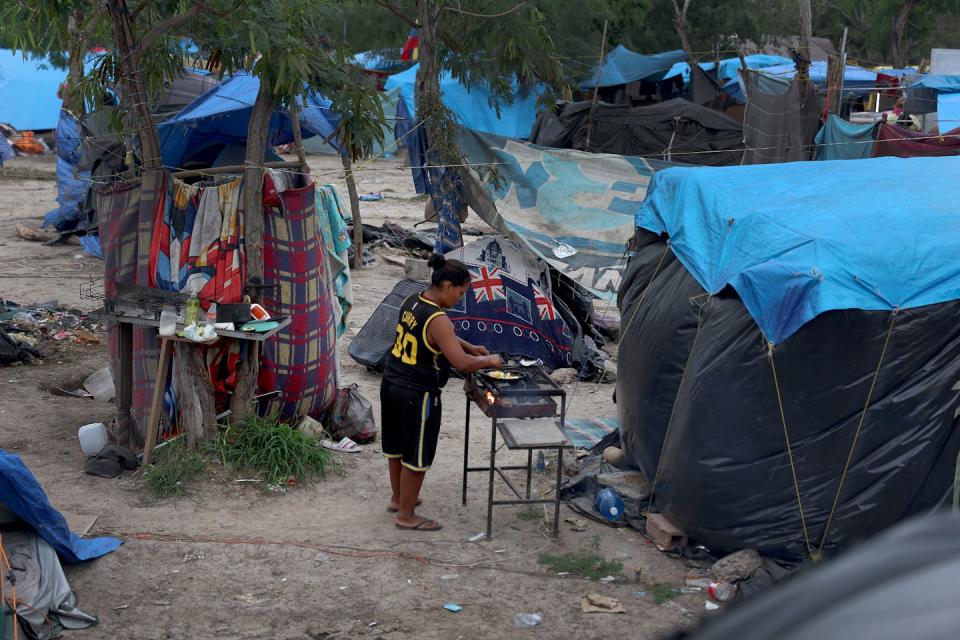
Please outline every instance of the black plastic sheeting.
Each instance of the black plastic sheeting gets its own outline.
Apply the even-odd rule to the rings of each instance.
[[[957,637],[956,576],[960,574],[960,517],[954,514],[939,514],[904,523],[853,551],[826,564],[811,567],[759,597],[730,608],[700,629],[689,633],[681,632],[672,637],[696,640],[820,640],[828,638],[868,638],[872,640],[937,640]]]
[[[617,394],[623,446],[628,462],[656,481],[654,506],[716,555],[748,547],[790,562],[808,559],[771,366],[760,331],[732,289],[709,298],[659,238],[641,231],[638,250],[628,265],[618,297],[622,318]],[[908,516],[943,503],[950,495],[960,439],[957,418],[960,371],[960,301],[899,311],[824,549],[825,555],[850,546]],[[850,310],[821,314],[776,348],[774,358],[810,542],[819,547],[890,323],[891,313]],[[703,327],[692,351],[699,316]],[[665,254],[661,268],[650,283],[658,263]],[[664,438],[675,406],[669,437]],[[643,304],[636,304],[649,284]]]
[[[534,123],[531,134],[531,141],[542,146],[621,155],[660,155],[662,159],[700,165],[735,165],[740,163],[743,152],[743,130],[739,123],[722,113],[679,98],[653,105],[636,107],[603,103],[593,105],[589,102],[561,103],[555,111],[543,112]],[[589,131],[590,144],[586,145]]]

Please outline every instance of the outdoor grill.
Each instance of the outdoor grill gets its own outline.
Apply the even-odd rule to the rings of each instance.
[[[523,373],[524,378],[514,381],[498,380],[487,377],[481,372],[470,374],[465,378],[464,389],[469,399],[478,406],[485,416],[492,418],[534,418],[557,416],[557,404],[553,397],[561,396],[564,392],[549,376],[541,366],[524,367],[515,365],[503,367],[502,371]]]
[[[541,365],[524,367],[510,363],[500,371],[521,373],[523,377],[516,380],[501,380],[487,376],[483,371],[467,374],[464,385],[466,404],[462,490],[462,503],[466,504],[469,473],[482,472],[488,475],[486,537],[492,537],[492,510],[495,505],[525,505],[552,504],[554,508],[553,533],[557,535],[559,528],[559,499],[564,449],[570,446],[563,430],[566,408],[566,392],[551,379]],[[476,404],[491,423],[490,459],[486,466],[473,466],[469,464],[471,404]],[[533,450],[554,450],[557,455],[555,483],[552,497],[531,498],[533,458]],[[505,445],[511,450],[523,450],[527,452],[525,465],[498,466],[496,462],[498,430],[503,437]],[[517,498],[505,500],[494,498],[494,476],[499,476]],[[521,491],[504,472],[524,470],[526,477],[525,491]]]

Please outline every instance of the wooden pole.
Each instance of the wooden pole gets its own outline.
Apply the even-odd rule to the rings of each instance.
[[[156,443],[165,387],[171,356],[172,340],[160,337],[160,351],[149,416],[149,421],[146,425],[142,465],[147,466],[152,463],[154,447]]]
[[[605,47],[608,22],[606,19],[604,25],[599,58],[597,70],[597,74],[591,106],[587,122],[587,132],[585,146],[584,150],[589,152],[591,147],[591,140],[593,125],[593,118],[598,95],[601,72],[605,51]]]
[[[362,222],[358,195],[352,165],[349,133],[345,138],[345,148],[341,153],[342,167],[343,165],[350,203],[354,232],[354,243],[355,255],[353,268],[358,271],[363,265],[363,237]]]
[[[810,40],[812,36],[812,19],[811,0],[799,0],[800,4],[801,21],[798,48],[798,52],[801,58],[797,64],[797,78],[803,81],[809,81],[810,47]]]
[[[840,56],[840,62],[838,88],[835,98],[835,105],[834,112],[839,115],[842,107],[843,86],[845,77],[845,70],[847,59],[847,44],[848,28],[844,27],[841,45]]]
[[[296,151],[298,159],[304,173],[309,173],[309,167],[307,163],[303,142],[299,118],[299,110],[295,98],[290,105],[289,114],[293,131]]]

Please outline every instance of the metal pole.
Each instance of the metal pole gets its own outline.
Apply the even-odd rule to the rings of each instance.
[[[839,88],[836,97],[836,105],[834,110],[839,116],[842,106],[843,85],[844,83],[846,62],[847,60],[847,55],[846,51],[847,45],[848,28],[844,27],[841,45],[840,55]]]

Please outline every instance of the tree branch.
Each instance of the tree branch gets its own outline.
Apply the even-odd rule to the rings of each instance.
[[[135,21],[136,17],[150,4],[151,0],[142,0],[142,2],[131,12],[130,16],[131,22]]]
[[[440,10],[447,10],[456,12],[461,14],[479,18],[496,18],[505,16],[519,9],[526,4],[526,0],[521,0],[516,6],[496,14],[487,14],[475,13],[461,8],[449,6],[448,7],[444,7]]]
[[[386,9],[398,17],[412,28],[419,28],[420,26],[415,19],[412,18],[400,9],[387,0],[376,0],[377,4]]]
[[[155,26],[146,34],[140,39],[139,48],[142,52],[152,46],[162,35],[176,28],[199,15],[204,8],[204,3],[200,0],[194,0],[193,4],[184,13],[171,17]]]

